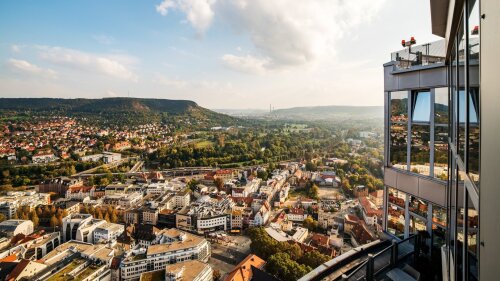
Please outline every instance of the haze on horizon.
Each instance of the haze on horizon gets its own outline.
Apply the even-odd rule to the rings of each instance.
[[[78,1],[1,1],[0,9],[0,97],[44,97],[77,98],[126,97],[180,99],[192,100],[207,108],[247,109],[252,108],[268,109],[271,103],[276,109],[303,106],[330,105],[383,105],[383,79],[382,64],[389,60],[391,51],[400,49],[400,40],[412,36],[420,43],[438,40],[430,33],[430,19],[411,15],[429,15],[429,1],[407,0],[403,5],[398,0],[324,0],[295,2],[283,0],[202,0]]]

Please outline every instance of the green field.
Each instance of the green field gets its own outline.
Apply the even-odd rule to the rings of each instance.
[[[204,141],[200,141],[196,143],[195,142],[195,147],[200,149],[201,148],[205,148],[213,146],[214,144],[213,142],[206,140],[202,140]]]

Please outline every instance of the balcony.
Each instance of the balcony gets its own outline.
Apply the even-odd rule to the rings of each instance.
[[[420,45],[412,46],[411,49],[407,48],[402,50],[391,53],[391,62],[395,62],[395,71],[400,70],[406,70],[421,67],[431,66],[435,64],[444,64],[445,60],[445,42],[446,41],[442,40],[437,41]]]
[[[424,262],[426,259],[422,253],[420,245],[425,244],[420,234],[415,234],[403,240],[391,240],[377,241],[364,245],[342,255],[320,266],[305,276],[300,279],[300,281],[339,280],[337,281],[359,281],[398,280],[402,276],[411,278],[405,280],[426,280],[425,277],[434,276],[435,273],[428,270],[417,271],[416,269],[428,268],[428,264]]]

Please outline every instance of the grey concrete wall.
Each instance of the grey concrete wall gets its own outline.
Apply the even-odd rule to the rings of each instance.
[[[447,70],[446,66],[442,65],[434,67],[417,67],[413,70],[395,71],[394,65],[390,64],[386,64],[384,67],[384,91],[414,90],[423,89],[443,87],[447,87]]]
[[[446,205],[446,182],[441,181],[428,177],[418,175],[396,169],[386,167],[385,170],[384,181],[385,185],[395,188],[404,192],[418,197],[435,204],[445,207]]]

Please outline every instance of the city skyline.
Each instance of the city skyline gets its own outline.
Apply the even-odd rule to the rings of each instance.
[[[268,109],[271,103],[278,109],[300,106],[331,105],[382,105],[382,70],[379,65],[387,60],[387,49],[397,49],[402,38],[415,36],[419,42],[434,41],[437,37],[430,35],[430,23],[425,16],[416,18],[399,12],[395,1],[318,1],[291,6],[284,1],[269,3],[265,1],[216,1],[159,0],[135,2],[97,2],[47,3],[29,2],[23,3],[3,2],[1,12],[0,62],[4,65],[0,71],[0,87],[3,97],[48,97],[79,98],[124,97],[182,99],[192,100],[207,108]],[[420,14],[427,16],[429,7],[427,2],[412,1],[408,6]],[[359,83],[359,77],[363,77],[363,83]]]

